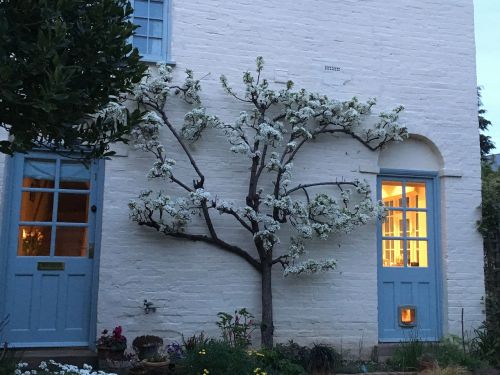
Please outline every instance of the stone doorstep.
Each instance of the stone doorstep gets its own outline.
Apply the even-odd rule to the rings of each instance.
[[[97,368],[98,361],[97,360],[97,354],[87,348],[59,348],[33,349],[28,348],[26,349],[11,349],[18,356],[20,361],[28,363],[29,368],[37,368],[41,361],[46,361],[53,360],[60,363],[73,365],[81,367],[86,363],[94,368]]]

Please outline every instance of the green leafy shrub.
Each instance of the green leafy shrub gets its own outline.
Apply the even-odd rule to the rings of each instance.
[[[413,339],[407,342],[402,343],[396,350],[393,355],[388,361],[388,365],[392,370],[409,371],[417,371],[419,368],[419,364],[422,357],[428,355],[435,359],[441,368],[462,366],[472,371],[480,368],[486,366],[485,362],[480,359],[475,348],[474,340],[462,342],[460,338],[456,336],[451,336],[438,343],[428,343]]]
[[[326,374],[330,373],[334,371],[336,366],[340,364],[342,360],[341,355],[332,347],[327,345],[319,344],[315,344],[310,352],[309,359],[308,369],[314,374]]]
[[[299,365],[304,369],[308,368],[310,355],[310,348],[295,343],[292,339],[285,344],[281,343],[276,345],[274,351],[280,354],[284,358],[295,364]]]
[[[216,340],[209,340],[206,344],[197,346],[192,349],[186,351],[185,358],[181,360],[177,371],[179,375],[198,375],[202,374],[219,375],[246,375],[255,374],[254,370],[258,368],[262,368],[261,362],[254,356],[248,354],[245,349],[239,346],[231,346],[228,342]]]
[[[233,315],[223,312],[219,312],[217,315],[219,320],[216,324],[220,329],[223,340],[233,346],[249,347],[251,343],[251,336],[253,332],[257,327],[254,316],[244,308],[241,309],[236,310]]]
[[[268,374],[291,375],[303,375],[307,373],[304,367],[300,364],[290,359],[285,357],[283,353],[276,349],[272,350],[264,349],[259,352],[255,353],[261,358],[258,358]]]

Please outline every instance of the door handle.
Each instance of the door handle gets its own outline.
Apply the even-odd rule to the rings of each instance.
[[[89,245],[88,252],[88,257],[89,259],[93,259],[94,257],[95,246],[94,243],[90,243]]]

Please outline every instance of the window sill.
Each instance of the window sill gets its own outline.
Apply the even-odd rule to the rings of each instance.
[[[176,66],[176,62],[171,60],[166,60],[158,59],[143,57],[142,56],[141,61],[149,65],[158,64],[163,63],[169,66],[175,67]]]

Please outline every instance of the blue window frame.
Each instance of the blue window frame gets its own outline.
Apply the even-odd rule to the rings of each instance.
[[[132,39],[132,43],[134,47],[138,48],[139,52],[145,61],[164,62],[168,61],[169,51],[170,29],[169,15],[170,13],[170,0],[133,0],[132,4],[134,8],[133,23],[140,27],[135,30],[135,34]]]

